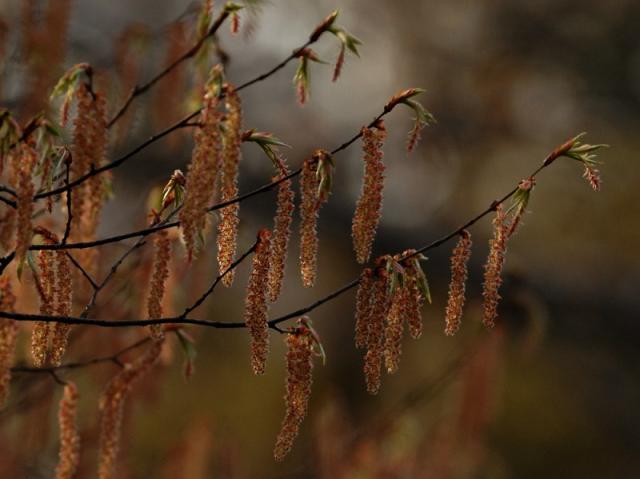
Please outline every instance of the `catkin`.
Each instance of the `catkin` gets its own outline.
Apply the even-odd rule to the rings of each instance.
[[[505,258],[508,226],[506,214],[502,205],[500,203],[496,208],[496,216],[493,221],[494,229],[494,237],[489,241],[490,250],[485,267],[483,287],[483,316],[482,321],[484,325],[490,328],[494,327],[497,316],[497,309],[500,298],[499,291],[502,280],[501,276]]]
[[[56,282],[54,290],[55,306],[55,313],[59,316],[69,316],[71,313],[72,299],[72,280],[71,275],[70,262],[64,251],[56,251]],[[69,335],[72,325],[60,323],[55,323],[52,331],[50,360],[52,365],[57,366],[61,364],[63,356],[66,350]]]
[[[311,287],[315,284],[318,246],[317,226],[318,214],[321,201],[318,196],[319,180],[317,176],[317,172],[318,162],[314,155],[310,158],[305,159],[303,164],[300,183],[301,195],[300,214],[301,218],[300,227],[300,263],[302,280],[304,287]]]
[[[59,461],[55,471],[55,479],[72,479],[74,476],[78,467],[80,455],[80,439],[77,427],[77,411],[79,395],[75,384],[68,381],[64,388],[63,396],[60,402],[58,416],[60,432],[60,442]]]
[[[448,300],[446,308],[445,319],[445,334],[450,336],[455,334],[458,330],[461,322],[463,308],[465,301],[465,291],[468,274],[468,270],[467,265],[471,255],[472,242],[470,232],[463,230],[451,256],[451,280],[449,286]]]
[[[124,368],[109,382],[101,396],[99,403],[100,417],[100,430],[98,475],[99,479],[112,479],[116,477],[115,468],[121,437],[121,427],[123,416],[125,400],[135,382],[150,370],[161,353],[163,341],[154,341],[151,346],[142,357],[133,362],[125,364]]]
[[[54,260],[55,254],[53,251],[44,250],[39,252],[38,257],[39,279],[39,286],[38,290],[40,302],[40,306],[39,310],[41,315],[51,316],[54,312],[54,294],[56,278],[55,275],[55,264]],[[49,331],[54,327],[54,323],[42,322],[36,322],[33,326],[31,337],[31,350],[33,359],[35,365],[40,367],[47,363],[48,359],[49,341]]]
[[[165,291],[165,284],[169,275],[169,264],[171,257],[171,241],[167,230],[160,230],[156,235],[154,242],[154,250],[153,269],[149,294],[147,301],[147,314],[149,319],[158,319],[162,317],[163,312],[162,303]],[[162,325],[157,324],[150,326],[150,332],[152,337],[156,340],[161,340],[164,336]]]
[[[270,231],[263,229],[259,233],[246,294],[244,319],[251,337],[251,364],[255,375],[264,373],[269,347],[267,307],[267,286],[269,270],[269,264],[271,237]]]
[[[425,299],[418,285],[418,274],[414,266],[406,266],[407,273],[404,279],[404,283],[406,290],[407,298],[407,302],[405,310],[405,316],[411,338],[418,339],[421,337],[423,328],[422,309]]]
[[[386,319],[384,333],[384,361],[388,373],[392,374],[397,371],[402,351],[402,343],[407,305],[409,300],[407,288],[398,285],[395,290],[391,299],[391,304]]]
[[[278,298],[280,294],[282,286],[289,242],[291,231],[292,215],[295,207],[294,202],[294,193],[292,189],[292,181],[288,179],[283,181],[278,185],[277,200],[277,207],[274,222],[273,234],[268,282],[268,293],[270,302],[275,302]],[[283,165],[281,176],[273,179],[275,180],[280,179],[289,173],[288,169]]]
[[[384,353],[384,321],[390,306],[389,278],[387,273],[383,266],[386,260],[383,256],[377,263],[376,277],[372,291],[372,298],[371,311],[369,315],[368,326],[367,352],[365,356],[364,372],[367,389],[370,394],[377,394],[380,387],[382,362]]]
[[[585,164],[583,175],[583,177],[587,180],[594,191],[599,191],[601,187],[601,180],[600,173],[598,169],[591,166]]]
[[[74,141],[71,167],[71,181],[75,180],[87,174],[92,168],[96,168],[102,165],[106,158],[106,151],[108,138],[107,133],[106,102],[103,94],[91,92],[86,84],[82,82],[76,90],[77,108],[77,114],[74,120]],[[102,174],[94,176],[74,189],[71,200],[73,216],[72,223],[72,231],[77,231],[80,238],[85,239],[94,237],[99,217],[106,195],[106,187],[107,175]]]
[[[18,264],[22,264],[25,259],[27,251],[31,243],[32,233],[32,224],[34,185],[32,179],[32,174],[37,162],[37,154],[35,150],[29,146],[23,144],[19,157],[19,163],[17,166],[17,219],[15,249]]]
[[[0,409],[4,406],[8,395],[11,376],[11,368],[13,364],[18,326],[15,320],[9,319],[0,319]],[[7,276],[0,279],[0,311],[13,312],[15,306],[16,298],[12,290],[11,284]]]
[[[221,198],[223,202],[231,200],[238,195],[238,177],[241,154],[240,148],[241,144],[242,112],[239,94],[228,85],[226,97],[227,116],[224,128],[221,173],[220,181],[221,185]],[[220,272],[226,271],[232,263],[236,253],[239,219],[238,215],[240,203],[235,202],[222,209],[220,213],[221,218],[218,228],[218,234],[217,238],[218,250],[217,259]],[[230,271],[222,278],[222,283],[229,288],[233,284],[234,271]]]
[[[197,236],[205,226],[206,208],[214,196],[215,184],[220,164],[221,141],[220,128],[221,113],[217,111],[218,99],[213,93],[207,93],[204,98],[204,103],[200,118],[201,127],[197,129],[194,135],[195,144],[187,174],[183,207],[180,213],[180,219],[183,237],[186,247],[188,259],[192,260],[195,254]]]
[[[374,282],[373,271],[369,268],[364,268],[361,273],[356,298],[355,323],[355,343],[357,348],[366,348],[368,339],[369,316],[371,311],[372,291]]]
[[[274,453],[275,460],[282,461],[291,449],[294,441],[298,434],[299,428],[306,414],[311,391],[313,363],[313,336],[306,327],[299,327],[293,332],[287,335],[286,341],[288,349],[286,357],[287,369],[285,404],[285,415],[277,438]]]
[[[353,218],[352,229],[353,243],[357,261],[362,264],[369,260],[372,246],[381,215],[383,183],[384,179],[384,169],[382,147],[387,133],[381,121],[373,128],[363,128],[362,132],[364,161],[364,174],[362,187]]]

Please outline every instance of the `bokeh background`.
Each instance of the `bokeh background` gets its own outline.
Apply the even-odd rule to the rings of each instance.
[[[592,192],[575,161],[563,158],[540,175],[523,226],[509,244],[499,330],[486,334],[479,325],[482,272],[491,225],[488,218],[472,228],[474,243],[466,313],[460,334],[445,338],[443,321],[449,275],[451,242],[431,252],[426,266],[435,302],[425,308],[425,333],[419,341],[407,340],[399,372],[384,378],[380,395],[370,398],[364,388],[361,353],[353,348],[353,293],[346,294],[311,313],[328,355],[326,366],[317,365],[309,414],[291,456],[281,465],[272,460],[272,446],[283,414],[284,368],[282,338],[275,333],[267,374],[254,378],[248,364],[248,338],[245,330],[192,330],[198,347],[195,376],[184,382],[179,348],[172,363],[135,388],[128,405],[119,477],[376,477],[635,478],[640,472],[639,300],[640,268],[639,188],[640,108],[640,3],[634,0],[489,1],[275,0],[254,5],[236,37],[223,27],[218,45],[228,58],[227,79],[238,84],[270,68],[304,42],[317,23],[335,8],[341,8],[338,23],[362,40],[361,57],[348,56],[341,79],[331,83],[332,65],[311,64],[311,100],[303,107],[297,106],[292,83],[293,65],[242,93],[246,127],[271,132],[293,147],[284,154],[296,166],[316,147],[335,148],[372,119],[395,92],[413,86],[427,89],[421,100],[439,121],[424,131],[421,145],[409,156],[404,147],[412,112],[398,107],[386,120],[389,137],[385,149],[387,176],[383,217],[373,252],[384,255],[427,244],[470,218],[527,176],[557,144],[584,130],[587,142],[611,144],[602,154],[603,191]],[[142,82],[161,67],[167,46],[167,26],[180,17],[191,29],[199,6],[183,1],[159,0],[118,1],[74,0],[60,65],[50,64],[53,79],[73,63],[90,62],[108,88],[113,111],[126,94],[127,72]],[[319,281],[313,289],[303,290],[297,270],[297,234],[292,241],[284,295],[270,310],[272,318],[307,305],[359,275],[351,246],[350,221],[360,188],[361,156],[358,142],[337,156],[334,192],[320,216]],[[47,377],[19,378],[12,405],[0,415],[0,462],[17,477],[49,477],[57,458],[55,407],[41,405],[58,399],[61,390]],[[114,197],[105,211],[99,237],[144,226],[151,189],[164,185],[174,168],[187,169],[191,146],[188,132],[178,132],[176,140],[159,142],[114,172]],[[2,0],[0,10],[7,34],[0,72],[0,104],[27,116],[30,71],[21,39],[26,1]],[[153,91],[137,101],[109,152],[114,159],[171,122],[158,116],[158,105],[169,101],[188,112],[193,90],[190,83],[162,98]],[[143,252],[123,269],[121,282],[96,315],[140,315],[130,303],[143,289]],[[69,374],[82,388],[82,423],[88,437],[95,432],[98,393],[116,367],[105,365]],[[237,322],[242,316],[247,266],[243,265],[232,289],[217,291],[197,317]],[[271,227],[274,196],[270,193],[241,203],[240,251],[251,245],[258,227]],[[178,310],[216,272],[213,258],[206,253],[172,292]],[[241,192],[269,182],[272,167],[251,144],[243,149]],[[128,344],[140,331],[102,330],[102,345]],[[81,477],[94,477],[96,441],[86,440]],[[339,45],[326,34],[314,48],[321,58],[333,63]],[[80,334],[69,358],[90,358],[95,346]],[[44,22],[48,1],[35,3],[35,22]],[[105,269],[119,248],[104,248]]]

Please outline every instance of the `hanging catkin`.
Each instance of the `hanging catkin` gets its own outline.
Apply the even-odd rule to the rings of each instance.
[[[11,377],[11,368],[13,364],[15,351],[18,328],[17,324],[15,320],[2,318],[0,321],[0,409],[4,406],[8,395]],[[12,290],[11,284],[8,277],[2,277],[0,280],[0,310],[7,312],[14,312],[16,298]]]
[[[506,214],[503,205],[499,204],[496,208],[496,215],[493,221],[494,229],[494,235],[489,243],[490,249],[485,268],[483,287],[483,316],[482,321],[484,325],[490,328],[494,327],[497,316],[497,309],[500,298],[499,289],[502,282],[502,271],[504,263],[506,251],[506,244],[508,227]]]
[[[100,430],[98,475],[99,479],[112,479],[116,477],[115,471],[116,461],[119,449],[121,437],[121,427],[125,401],[134,383],[151,369],[161,352],[163,341],[153,341],[152,345],[143,356],[133,362],[125,364],[123,369],[109,382],[101,396],[99,404],[100,414]]]
[[[364,174],[361,192],[353,218],[352,229],[353,243],[357,261],[362,264],[369,260],[372,246],[381,215],[384,174],[385,167],[382,160],[383,156],[382,148],[386,133],[383,123],[379,121],[374,128],[363,128],[362,133],[364,160]]]
[[[370,394],[377,394],[380,387],[382,362],[384,353],[384,342],[385,318],[389,310],[390,304],[390,288],[389,275],[385,268],[387,260],[387,257],[381,257],[376,262],[375,280],[372,289],[372,297],[371,310],[368,316],[368,330],[367,351],[365,357],[364,372],[367,389]]]
[[[446,308],[445,319],[445,334],[449,335],[453,335],[458,331],[461,321],[464,303],[465,303],[465,292],[467,277],[468,276],[467,265],[471,255],[472,242],[470,232],[463,230],[451,256],[451,280],[449,286],[448,300]]]
[[[275,302],[278,298],[280,294],[282,286],[289,242],[291,233],[292,216],[295,207],[294,202],[294,193],[292,189],[292,181],[289,179],[279,182],[277,196],[277,207],[274,221],[273,236],[271,250],[269,275],[268,280],[268,293],[270,302]],[[280,160],[281,174],[273,180],[278,180],[288,175],[289,171],[281,158]]]
[[[67,382],[64,388],[63,395],[59,405],[59,410],[58,417],[60,432],[60,440],[59,461],[55,471],[55,479],[72,479],[74,476],[78,467],[80,455],[80,439],[77,427],[77,412],[79,395],[75,384],[71,382]]]
[[[226,103],[227,116],[224,127],[221,174],[220,180],[221,186],[221,202],[230,201],[238,195],[238,182],[239,164],[241,157],[240,147],[241,143],[242,112],[241,108],[240,97],[231,86],[227,86]],[[235,257],[239,219],[238,215],[240,203],[235,202],[221,209],[217,237],[218,251],[217,255],[219,271],[222,272],[228,269]],[[232,285],[234,277],[234,271],[229,271],[222,279],[223,284],[228,287]]]
[[[269,347],[268,339],[267,296],[267,285],[269,270],[269,263],[271,243],[271,234],[269,230],[263,229],[259,233],[246,294],[244,319],[251,337],[251,364],[255,375],[264,373]]]
[[[300,266],[303,285],[311,288],[315,282],[316,275],[318,246],[317,223],[320,206],[327,201],[331,190],[332,174],[332,159],[330,153],[324,150],[316,150],[312,156],[304,161],[301,174],[300,186],[301,192],[300,214],[301,218],[300,227]]]
[[[55,313],[59,316],[70,316],[72,303],[72,288],[70,262],[64,251],[55,251],[56,273],[56,281],[54,290],[55,306]],[[70,331],[72,326],[69,324],[55,323],[51,340],[51,361],[52,365],[57,366],[61,364],[63,356],[66,350]]]
[[[371,310],[372,294],[374,280],[373,271],[369,268],[364,268],[361,273],[356,298],[355,323],[355,343],[357,348],[366,348],[368,339],[369,317]]]
[[[168,230],[162,230],[156,233],[154,240],[154,250],[153,269],[148,299],[147,300],[147,314],[149,319],[158,319],[162,317],[163,312],[162,303],[165,292],[165,284],[169,275],[169,264],[171,257],[171,242]],[[155,340],[161,340],[164,336],[162,325],[150,325],[150,333]]]
[[[282,461],[291,449],[294,441],[298,434],[299,428],[306,414],[311,391],[313,363],[313,336],[307,328],[303,326],[287,335],[286,340],[288,350],[286,355],[287,371],[285,402],[285,415],[277,438],[274,453],[275,460]]]
[[[203,107],[200,117],[201,126],[197,128],[194,137],[195,144],[187,174],[183,207],[180,213],[181,227],[189,261],[194,257],[196,250],[196,240],[205,225],[206,213],[206,208],[213,199],[215,188],[215,184],[220,164],[221,140],[220,129],[221,113],[217,111],[219,101],[214,91],[210,91],[205,94]]]

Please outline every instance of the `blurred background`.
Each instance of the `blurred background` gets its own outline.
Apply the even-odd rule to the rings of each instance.
[[[325,15],[340,7],[339,24],[363,41],[360,58],[348,54],[341,78],[332,84],[332,65],[311,64],[311,101],[299,107],[292,82],[294,64],[242,93],[245,127],[271,132],[292,147],[283,153],[294,168],[315,148],[335,149],[378,114],[392,95],[408,86],[427,89],[421,100],[439,122],[423,131],[421,144],[410,156],[404,149],[412,112],[400,106],[385,119],[389,134],[385,149],[386,177],[383,218],[374,247],[374,256],[425,245],[465,222],[530,174],[553,148],[580,132],[588,132],[585,142],[611,144],[601,155],[603,186],[599,194],[591,190],[576,161],[561,159],[540,175],[523,226],[509,244],[498,329],[487,334],[480,326],[482,269],[492,228],[489,217],[475,226],[467,305],[461,331],[452,338],[443,334],[452,242],[430,252],[426,268],[435,301],[424,309],[425,332],[418,342],[407,338],[399,372],[384,377],[380,395],[369,397],[364,386],[361,352],[353,348],[353,291],[311,313],[328,355],[325,367],[317,361],[310,410],[291,455],[281,465],[272,460],[272,448],[284,410],[284,345],[276,332],[266,375],[254,378],[248,364],[248,338],[245,330],[190,330],[198,345],[194,377],[184,382],[179,347],[173,360],[135,387],[127,407],[119,477],[516,478],[636,477],[640,472],[639,339],[640,229],[640,170],[636,153],[640,148],[640,3],[634,0],[489,1],[277,0],[253,3],[241,15],[241,32],[233,37],[225,26],[209,58],[199,60],[210,66],[224,56],[228,81],[239,84],[269,69],[302,44]],[[192,45],[199,4],[168,0],[139,0],[135,2],[1,0],[0,102],[24,120],[43,106],[33,91],[47,92],[67,67],[82,61],[92,64],[114,112],[133,84],[149,78],[163,66],[176,20],[183,22],[184,46]],[[350,243],[351,219],[360,188],[362,166],[359,142],[337,155],[334,194],[321,212],[318,282],[311,290],[302,289],[297,266],[297,231],[292,238],[284,292],[269,314],[273,318],[308,304],[357,277],[359,270]],[[47,377],[16,377],[17,390],[0,418],[0,465],[5,477],[49,477],[57,459],[56,407],[60,389]],[[105,209],[99,237],[145,226],[149,193],[165,184],[174,168],[187,169],[192,144],[187,130],[146,149],[114,173],[114,197]],[[115,133],[108,157],[116,158],[193,109],[196,63],[188,62],[186,80],[171,91],[158,86],[136,102]],[[84,436],[81,477],[94,477],[97,396],[116,366],[107,364],[68,373],[80,386]],[[124,265],[121,278],[95,316],[113,319],[138,317],[145,252]],[[248,266],[243,264],[232,289],[218,290],[196,317],[226,321],[241,320]],[[215,239],[208,237],[207,251],[170,291],[177,312],[214,276]],[[258,228],[271,227],[275,196],[271,192],[242,203],[239,252],[251,246]],[[272,165],[252,144],[244,146],[239,189],[244,193],[271,180]],[[107,353],[144,334],[138,330],[102,330],[94,340]],[[28,46],[22,33],[38,24],[51,49],[39,61],[37,46]],[[335,38],[327,34],[312,49],[331,64],[339,52]],[[87,359],[95,349],[79,336],[67,358]],[[68,32],[46,12],[69,8]],[[120,248],[104,247],[105,271]]]

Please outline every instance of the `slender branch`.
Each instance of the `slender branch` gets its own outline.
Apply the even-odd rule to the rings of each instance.
[[[218,17],[212,25],[207,33],[203,36],[188,50],[154,77],[147,82],[141,85],[137,85],[131,90],[130,95],[115,115],[108,123],[107,127],[110,128],[123,116],[137,96],[142,95],[159,81],[170,73],[183,62],[197,54],[204,44],[207,39],[215,35],[217,31],[228,17],[229,13],[225,7],[220,13]]]
[[[67,363],[58,366],[42,367],[17,366],[10,369],[14,373],[47,373],[51,371],[55,371],[71,369],[78,369],[97,364],[105,363],[109,362],[114,364],[123,355],[144,345],[151,340],[151,336],[147,336],[138,340],[132,344],[120,350],[114,354],[110,355],[78,362]]]
[[[98,288],[98,286],[94,280],[89,274],[80,264],[69,252],[64,252],[67,257],[71,262],[80,272],[83,276],[90,284],[94,290]]]
[[[0,259],[0,275],[3,273],[6,268],[12,261],[15,257],[15,251],[12,251],[5,256],[1,258]]]
[[[154,232],[179,226],[181,222],[175,221],[176,222],[167,223],[146,228],[128,233],[113,236],[93,241],[73,243],[64,245],[56,244],[31,245],[30,250],[48,250],[71,249],[85,249],[109,244],[141,236],[146,236]],[[240,202],[262,193],[268,192],[281,183],[297,176],[301,173],[302,168],[298,168],[289,174],[255,189],[245,194],[211,206],[206,210],[209,212],[224,208],[232,204]],[[330,154],[335,154],[346,149],[362,136],[362,128],[359,132],[347,141],[332,150]],[[370,128],[392,110],[385,110],[373,119],[367,126]]]
[[[69,187],[74,188],[94,176],[117,167],[147,147],[174,131],[189,124],[189,122],[199,114],[201,110],[198,109],[164,130],[154,135],[128,153],[121,157],[100,167],[95,169],[71,182]],[[268,71],[240,85],[235,91],[239,91],[268,78],[283,68],[290,62],[295,59],[301,50],[316,42],[319,36],[310,39],[292,53],[277,65]],[[63,186],[46,192],[39,193],[34,196],[34,200],[37,200],[61,193],[66,190]]]
[[[243,255],[242,255],[230,265],[227,269],[217,276],[205,293],[193,304],[184,310],[180,317],[184,318],[201,305],[212,293],[220,281],[240,264],[251,254],[255,251],[258,244],[258,239]]]
[[[15,209],[17,206],[16,202],[7,198],[3,196],[0,196],[0,202],[4,203],[8,206]],[[5,191],[9,192],[7,188],[6,187],[2,187],[3,191]]]

